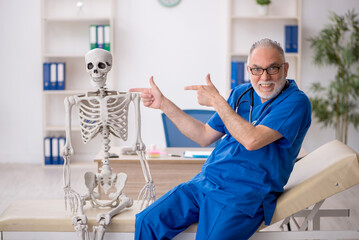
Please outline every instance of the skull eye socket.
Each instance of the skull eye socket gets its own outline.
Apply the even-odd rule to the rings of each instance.
[[[98,64],[98,67],[101,69],[105,69],[106,68],[106,64],[101,62]]]
[[[90,71],[94,66],[92,63],[88,63],[87,66],[87,67]]]

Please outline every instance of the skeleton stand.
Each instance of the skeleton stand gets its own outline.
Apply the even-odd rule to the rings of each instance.
[[[65,198],[65,209],[69,203],[72,213],[76,215],[71,219],[75,229],[81,240],[90,240],[87,222],[87,218],[83,210],[84,205],[88,202],[95,208],[113,208],[108,212],[97,216],[98,226],[94,226],[93,231],[93,239],[102,240],[106,229],[105,227],[110,224],[111,218],[117,214],[123,209],[133,206],[133,200],[122,193],[124,187],[128,176],[124,173],[114,174],[109,164],[110,134],[111,134],[126,141],[128,128],[128,113],[129,103],[133,101],[135,108],[137,137],[133,149],[139,156],[142,169],[146,183],[139,194],[139,199],[142,199],[141,208],[145,205],[146,207],[155,200],[155,187],[151,175],[149,165],[145,156],[145,146],[141,139],[140,118],[140,99],[138,93],[122,93],[115,91],[108,91],[105,87],[107,73],[111,70],[112,60],[112,55],[107,51],[100,49],[94,49],[86,54],[87,71],[89,72],[92,82],[97,88],[97,92],[90,92],[80,95],[67,97],[64,102],[66,113],[66,143],[62,153],[64,160],[64,168],[63,175]],[[102,134],[104,157],[100,173],[86,172],[84,176],[86,186],[88,190],[86,194],[82,196],[71,188],[71,182],[70,178],[71,174],[70,167],[71,157],[74,153],[71,141],[71,112],[73,106],[77,106],[79,110],[80,123],[82,140],[85,144],[92,140],[98,133]],[[100,200],[100,194],[95,191],[98,185],[111,200]],[[109,193],[111,188],[116,188],[115,192]]]

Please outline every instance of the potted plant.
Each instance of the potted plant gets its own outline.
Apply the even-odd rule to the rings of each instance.
[[[318,35],[309,39],[314,55],[314,63],[319,66],[328,65],[336,68],[336,73],[333,79],[329,80],[328,84],[323,85],[319,82],[312,84],[311,89],[315,95],[310,98],[312,106],[312,111],[315,118],[326,127],[334,126],[336,138],[346,144],[348,135],[348,128],[351,123],[357,129],[359,122],[359,110],[358,106],[359,96],[359,21],[356,13],[352,10],[347,12],[344,16],[339,16],[332,12],[329,17],[331,23],[325,26]]]
[[[258,11],[259,15],[264,16],[268,14],[268,7],[271,2],[270,0],[256,0],[256,2],[258,5],[259,6]]]

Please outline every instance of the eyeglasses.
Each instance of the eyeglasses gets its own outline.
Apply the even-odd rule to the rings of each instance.
[[[272,66],[265,69],[261,68],[253,67],[255,68],[249,68],[252,74],[258,76],[262,75],[266,70],[267,74],[272,75],[276,74],[280,71],[278,70],[286,63],[284,63],[279,66]]]

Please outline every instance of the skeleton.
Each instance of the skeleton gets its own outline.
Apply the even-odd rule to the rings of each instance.
[[[75,229],[81,240],[90,240],[87,222],[87,218],[83,209],[88,201],[92,207],[111,208],[111,210],[105,214],[99,214],[97,217],[98,226],[94,226],[93,231],[93,239],[102,240],[104,236],[106,227],[111,222],[111,218],[125,208],[133,206],[133,200],[122,193],[124,187],[128,177],[125,173],[113,174],[109,163],[110,135],[111,134],[126,141],[128,136],[128,111],[130,102],[134,102],[136,119],[135,123],[137,134],[136,141],[131,149],[139,155],[142,169],[146,183],[139,193],[138,199],[142,199],[141,208],[146,207],[155,200],[155,187],[151,175],[148,163],[145,156],[145,146],[141,139],[140,118],[140,99],[138,93],[126,93],[114,91],[109,91],[105,88],[107,73],[111,70],[112,64],[112,56],[110,52],[100,49],[95,49],[88,52],[85,57],[86,63],[86,69],[90,76],[92,85],[96,87],[97,91],[74,96],[66,97],[64,101],[66,113],[66,142],[62,154],[64,161],[64,169],[63,174],[65,198],[65,208],[69,205],[74,216],[72,220]],[[77,106],[79,110],[80,124],[82,140],[85,144],[92,140],[98,134],[102,134],[104,156],[100,173],[86,172],[84,176],[87,189],[87,193],[82,196],[71,188],[70,173],[70,165],[71,157],[74,153],[71,141],[71,112],[73,106]],[[110,200],[100,200],[100,194],[94,190],[99,186]],[[111,188],[116,188],[115,192],[109,193]]]

